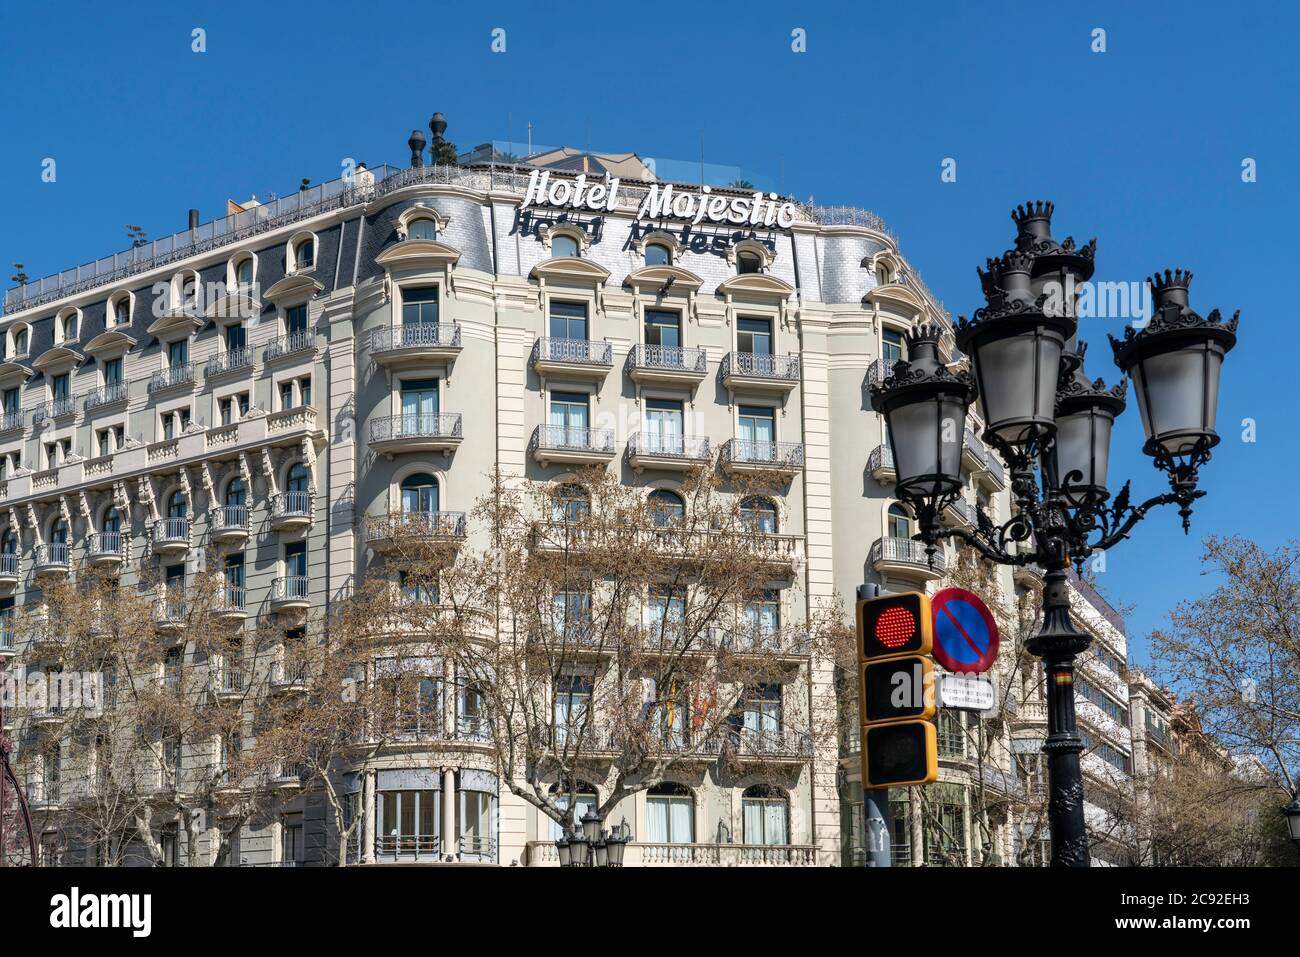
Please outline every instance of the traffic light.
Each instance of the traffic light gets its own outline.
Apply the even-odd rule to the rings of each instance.
[[[857,607],[860,657],[866,661],[906,654],[929,655],[933,647],[933,616],[929,597],[922,593],[908,592],[859,601]]]
[[[930,658],[918,655],[909,655],[880,661],[864,663],[861,687],[863,694],[862,720],[866,723],[888,722],[906,719],[931,719],[936,713],[934,666]]]
[[[938,774],[936,733],[934,723],[926,720],[909,720],[865,727],[862,740],[863,786],[869,788],[917,785],[931,783],[937,780]]]
[[[936,713],[933,663],[930,655],[933,648],[933,613],[928,595],[911,591],[857,602],[860,714],[862,725],[862,775],[864,788],[882,788],[930,783],[937,780],[938,768],[936,730],[932,720]]]

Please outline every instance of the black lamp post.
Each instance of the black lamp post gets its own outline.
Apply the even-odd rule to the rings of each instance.
[[[1051,203],[1038,202],[1019,207],[1011,214],[1019,229],[1015,246],[980,270],[986,305],[958,323],[957,345],[970,359],[972,372],[947,370],[938,354],[940,327],[922,323],[908,337],[910,360],[900,360],[886,379],[872,389],[872,406],[885,416],[897,467],[896,496],[913,510],[930,559],[944,538],[960,539],[992,562],[1008,565],[1039,564],[1044,570],[1043,617],[1039,632],[1026,642],[1026,649],[1043,660],[1047,680],[1048,732],[1044,746],[1050,778],[1049,812],[1053,866],[1086,866],[1089,860],[1073,690],[1075,657],[1089,647],[1090,637],[1072,626],[1065,569],[1072,563],[1080,570],[1091,553],[1117,545],[1153,507],[1176,503],[1186,531],[1194,500],[1205,493],[1197,488],[1197,472],[1219,440],[1214,429],[1221,363],[1236,339],[1237,314],[1224,324],[1217,309],[1204,318],[1190,308],[1187,292],[1192,274],[1177,270],[1149,280],[1156,299],[1155,315],[1143,329],[1126,328],[1123,340],[1111,339],[1117,365],[1133,379],[1146,435],[1145,453],[1168,475],[1171,491],[1132,506],[1127,482],[1112,501],[1108,480],[1109,440],[1114,419],[1124,410],[1125,381],[1111,389],[1083,375],[1084,344],[1077,341],[1077,289],[1093,274],[1095,241],[1077,248],[1071,238],[1058,243],[1050,235]],[[943,527],[938,516],[961,492],[960,462],[966,410],[978,392],[988,441],[1008,465],[1016,514],[998,526],[977,505],[975,530]],[[1294,834],[1300,823],[1288,817]]]
[[[1300,848],[1300,791],[1296,792],[1290,803],[1284,806],[1282,810],[1285,816],[1290,836],[1293,842]]]
[[[630,829],[624,819],[619,826],[607,831],[601,831],[602,818],[593,811],[588,811],[579,821],[578,830],[567,829],[565,834],[555,842],[560,866],[565,867],[623,867],[625,848],[630,839]]]

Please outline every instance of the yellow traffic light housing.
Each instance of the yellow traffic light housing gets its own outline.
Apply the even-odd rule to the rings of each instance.
[[[929,596],[919,592],[909,592],[862,600],[857,603],[858,643],[859,657],[864,660],[873,660],[907,654],[929,655],[933,647],[933,616]]]
[[[937,740],[935,725],[929,720],[911,720],[867,726],[863,730],[862,745],[863,787],[874,788],[919,785],[932,783],[938,779]]]

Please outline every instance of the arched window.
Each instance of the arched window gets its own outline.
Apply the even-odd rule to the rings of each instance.
[[[50,544],[55,545],[66,545],[68,542],[68,524],[60,517],[51,527],[50,540]]]
[[[16,325],[12,331],[12,354],[15,356],[21,356],[26,355],[29,351],[29,331],[27,326],[23,325]]]
[[[901,505],[895,504],[888,508],[886,533],[890,538],[911,538],[911,522],[907,512]]]
[[[876,279],[877,285],[888,285],[892,280],[892,273],[888,264],[884,262],[879,262],[876,267]]]
[[[198,287],[197,278],[191,273],[186,276],[182,281],[181,288],[181,307],[185,309],[196,309],[198,305]]]
[[[127,325],[130,321],[130,309],[131,303],[129,295],[122,295],[114,301],[111,312],[114,325]]]
[[[574,484],[565,484],[557,488],[553,494],[552,515],[553,521],[560,522],[576,523],[582,521],[590,512],[590,499],[588,493],[581,486]]]
[[[296,270],[304,270],[312,268],[315,263],[315,246],[313,238],[307,237],[298,242],[294,248],[294,266]]]
[[[437,224],[433,219],[426,217],[420,217],[411,220],[408,226],[408,239],[415,240],[437,240]]]
[[[777,508],[770,500],[760,497],[752,496],[743,500],[740,507],[742,522],[747,530],[770,534],[777,532]]]
[[[71,311],[62,317],[60,332],[62,341],[70,341],[78,339],[78,315],[76,311]]]
[[[662,528],[679,523],[684,516],[685,509],[684,502],[680,495],[670,490],[664,489],[655,489],[648,497],[652,520],[654,527]]]
[[[660,243],[652,243],[645,246],[645,266],[667,265],[671,265],[671,254],[668,247]]]
[[[18,546],[18,541],[15,533],[11,528],[6,530],[0,538],[0,554],[11,555],[17,554]]]
[[[235,265],[235,280],[237,287],[247,287],[253,285],[254,271],[254,259],[250,256],[242,259]]]
[[[169,500],[167,514],[167,518],[180,519],[188,518],[188,500],[186,494],[182,491],[178,490],[172,494]]]
[[[116,507],[111,507],[105,512],[102,524],[102,532],[106,534],[115,534],[120,532],[122,523],[120,513]]]
[[[758,254],[751,252],[740,252],[737,256],[737,270],[738,274],[760,273],[762,268],[762,261]]]
[[[571,236],[563,235],[555,235],[551,241],[551,252],[553,257],[579,257],[579,249],[577,240]]]
[[[745,790],[742,797],[742,811],[743,843],[753,845],[788,845],[788,801],[780,790],[762,785],[754,785]]]
[[[401,499],[401,509],[404,514],[429,514],[439,512],[439,486],[432,475],[425,473],[417,473],[406,478],[400,483]]]
[[[229,507],[241,507],[246,504],[247,492],[245,482],[240,478],[235,478],[227,485],[225,496],[225,505]]]
[[[574,826],[581,830],[581,821],[584,815],[595,812],[598,806],[598,795],[586,782],[579,782],[573,790],[574,804],[576,808]],[[551,787],[550,792],[553,800],[562,811],[569,808],[570,788],[556,784]],[[560,840],[564,835],[564,831],[560,824],[552,819],[550,823],[551,840]]]
[[[647,842],[687,844],[695,843],[693,793],[683,785],[667,782],[650,788],[647,793]]]
[[[286,491],[290,493],[306,493],[309,489],[310,474],[304,464],[299,462],[290,469],[286,484]]]

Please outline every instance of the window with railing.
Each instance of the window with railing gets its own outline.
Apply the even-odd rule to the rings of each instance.
[[[441,851],[441,791],[432,789],[384,789],[379,792],[376,804],[376,852],[382,858],[436,858]]]
[[[936,728],[938,749],[941,756],[963,758],[966,754],[966,736],[963,712],[941,707],[938,714]]]

